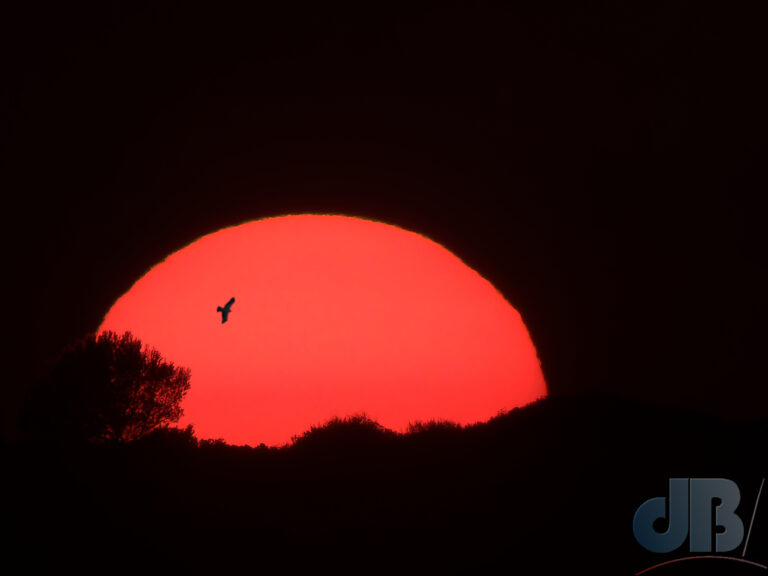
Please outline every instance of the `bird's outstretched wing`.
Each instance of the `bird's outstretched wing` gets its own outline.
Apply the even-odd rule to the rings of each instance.
[[[235,299],[233,296],[227,303],[225,306],[226,309],[229,309],[235,301]]]

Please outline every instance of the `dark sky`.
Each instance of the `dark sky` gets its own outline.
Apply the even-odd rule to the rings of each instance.
[[[757,154],[766,131],[765,93],[761,91],[765,20],[756,3],[670,3],[558,2],[310,3],[294,2],[253,3],[247,8],[130,2],[56,3],[1,8],[3,44],[2,159],[4,282],[3,327],[10,338],[3,389],[3,434],[12,434],[21,392],[63,345],[98,326],[109,305],[154,263],[203,234],[251,219],[288,213],[321,211],[375,218],[423,233],[446,246],[487,278],[521,311],[540,354],[553,393],[608,391],[643,400],[689,406],[728,415],[765,415],[766,394],[757,306],[765,285],[757,238],[762,221],[751,199],[766,188],[758,179],[765,160]]]

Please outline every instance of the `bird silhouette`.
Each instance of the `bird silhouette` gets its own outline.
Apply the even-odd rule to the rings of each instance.
[[[227,322],[229,313],[231,312],[231,305],[235,302],[235,298],[233,296],[226,304],[224,307],[218,306],[216,311],[222,313],[222,317],[221,324]]]

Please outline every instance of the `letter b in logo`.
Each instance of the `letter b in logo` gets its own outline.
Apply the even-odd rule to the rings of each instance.
[[[683,544],[690,531],[690,552],[711,552],[714,535],[714,552],[728,552],[739,546],[743,538],[744,529],[742,521],[734,512],[740,501],[740,491],[733,481],[721,478],[705,479],[672,478],[669,482],[669,503],[665,497],[650,498],[636,510],[633,523],[634,535],[639,544],[652,552],[663,553],[674,551]],[[667,519],[667,530],[658,533],[653,524],[659,519]]]

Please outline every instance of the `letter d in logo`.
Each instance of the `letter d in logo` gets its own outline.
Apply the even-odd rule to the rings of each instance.
[[[663,497],[655,497],[644,502],[636,511],[633,522],[633,529],[635,537],[639,544],[650,551],[658,553],[665,553],[673,551],[680,547],[686,539],[688,532],[688,478],[670,478],[669,483],[669,510],[667,515],[666,504],[667,499]],[[666,531],[659,533],[654,528],[654,522],[661,518],[667,518],[668,526]]]

